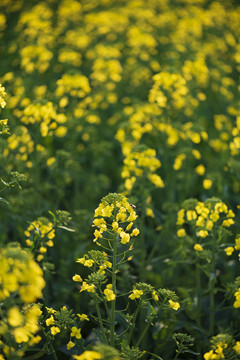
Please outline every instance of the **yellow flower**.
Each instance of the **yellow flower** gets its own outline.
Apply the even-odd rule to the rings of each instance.
[[[52,335],[55,335],[60,332],[60,331],[59,327],[57,327],[53,326],[52,328],[51,326],[51,330],[50,328]]]
[[[54,157],[50,157],[49,159],[48,157],[47,164],[49,167],[55,163],[56,159]]]
[[[210,214],[210,218],[211,218],[213,222],[217,222],[219,218],[219,214],[217,213],[212,213]]]
[[[203,176],[205,172],[205,168],[203,164],[198,165],[195,169],[196,173],[201,176]]]
[[[186,213],[187,220],[190,221],[195,220],[197,217],[197,213],[193,210],[188,210]]]
[[[186,236],[186,232],[184,228],[182,228],[177,231],[177,235],[178,237],[182,237]]]
[[[77,337],[75,338],[80,339],[82,337],[81,334],[81,329],[77,329],[77,327],[72,327],[71,330],[72,330],[70,335],[73,337]]]
[[[109,284],[109,286],[108,284],[105,290],[104,288],[104,293],[107,299],[107,301],[110,301],[115,300],[116,296],[112,290],[111,291],[112,285],[113,284]]]
[[[121,239],[121,243],[124,244],[128,243],[130,240],[130,236],[129,234],[124,232],[123,230],[120,234]]]
[[[73,355],[73,358],[77,360],[97,360],[102,359],[102,355],[98,352],[94,351],[86,351],[80,355]]]
[[[81,282],[82,280],[81,276],[77,274],[76,274],[72,277],[73,281],[77,282]]]
[[[47,246],[52,247],[54,246],[54,244],[52,240],[48,240],[46,243]]]
[[[159,175],[155,174],[149,174],[148,177],[151,182],[158,187],[163,188],[164,186],[164,185],[163,181]]]
[[[89,319],[87,315],[85,314],[77,314],[78,318],[79,316],[80,321],[85,321],[83,320],[89,321]]]
[[[34,242],[29,239],[26,239],[26,244],[29,246],[31,246],[33,243]]]
[[[17,306],[13,306],[8,312],[8,321],[11,326],[16,327],[21,325],[23,321],[23,317],[20,312],[19,308]]]
[[[54,324],[55,320],[52,314],[50,317],[51,318],[46,319],[46,325],[49,326],[53,324]]]
[[[237,354],[240,354],[240,341],[237,341],[235,345],[234,347],[233,345],[233,348]]]
[[[15,328],[13,332],[15,339],[17,343],[27,342],[29,339],[30,332],[24,327],[18,327],[16,328]]]
[[[200,237],[204,238],[208,236],[208,231],[204,230],[200,230],[197,235]]]
[[[208,179],[204,179],[203,182],[203,187],[207,190],[209,190],[212,186],[212,180]]]
[[[210,231],[212,230],[213,226],[214,226],[213,221],[209,220],[207,220],[206,225],[206,229]]]
[[[103,237],[101,231],[100,231],[96,229],[94,232],[94,235],[95,237],[93,241],[95,242],[98,238],[102,238]]]
[[[178,212],[177,223],[175,224],[179,225],[183,225],[185,221],[184,222],[184,218],[185,210],[184,209],[180,209]]]
[[[39,262],[43,260],[44,256],[39,254],[37,257],[37,261]]]
[[[41,336],[37,335],[37,336],[32,337],[30,341],[29,340],[29,345],[32,346],[36,345],[37,344],[42,340]]]
[[[126,231],[128,231],[132,228],[133,224],[133,222],[130,222],[126,228]]]
[[[237,237],[235,240],[236,245],[235,246],[235,250],[240,250],[240,237]]]
[[[234,250],[234,248],[232,247],[228,247],[224,249],[225,252],[227,256],[231,256]]]
[[[156,301],[160,300],[159,299],[158,295],[157,295],[156,291],[153,291],[152,294],[152,298]]]
[[[77,262],[80,263],[87,267],[92,267],[93,263],[94,265],[94,260],[90,259],[87,259],[85,257],[77,259],[76,263]]]
[[[131,222],[137,219],[138,216],[136,215],[135,211],[132,211],[126,221],[129,222]]]
[[[114,232],[117,231],[117,230],[119,226],[118,222],[114,221],[112,223],[112,228]]]
[[[199,252],[203,251],[203,247],[199,244],[197,242],[194,246],[194,250],[199,251]]]
[[[222,226],[226,227],[230,227],[233,223],[234,225],[234,220],[232,218],[228,218],[230,219],[227,219],[222,222]]]
[[[60,137],[64,137],[66,135],[67,131],[67,127],[63,126],[59,126],[55,131],[56,136]]]
[[[212,349],[210,352],[204,354],[204,359],[206,360],[210,360],[214,358],[212,357],[214,354]]]
[[[95,292],[95,285],[93,284],[90,285],[88,284],[84,281],[83,280],[82,285],[80,292],[87,290],[85,291],[93,293]]]
[[[75,343],[71,341],[69,341],[67,345],[67,349],[69,350],[75,346]]]
[[[139,233],[139,229],[136,228],[132,231],[131,236],[137,236]]]
[[[146,215],[153,218],[155,217],[153,210],[151,208],[147,207],[146,210]]]
[[[141,295],[143,295],[143,291],[141,290],[133,289],[132,294],[129,295],[129,297],[132,301],[133,300],[137,298],[140,298]]]
[[[171,300],[169,300],[169,306],[176,311],[180,308],[180,304],[177,302],[175,302]]]
[[[198,150],[194,149],[192,151],[193,156],[197,159],[199,160],[201,158],[201,154]]]
[[[230,208],[227,215],[227,217],[235,217],[235,214],[234,213]]]

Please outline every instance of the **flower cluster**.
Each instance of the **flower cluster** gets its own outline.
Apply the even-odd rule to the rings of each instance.
[[[148,284],[144,283],[138,283],[134,285],[133,289],[128,297],[132,300],[138,299],[142,299],[146,301],[154,300],[157,305],[161,308],[165,309],[170,308],[176,311],[180,308],[180,305],[178,301],[178,297],[175,293],[175,292],[165,289],[157,289],[159,290],[154,289],[154,287]]]
[[[15,133],[11,134],[8,138],[8,148],[4,149],[4,157],[9,158],[15,159],[15,161],[21,162],[25,163],[27,168],[31,168],[33,164],[31,160],[30,159],[30,155],[34,150],[34,143],[28,130],[26,126],[20,126],[16,129]]]
[[[76,262],[81,264],[86,267],[91,268],[92,276],[89,276],[88,279],[82,280],[80,275],[76,274],[72,277],[73,281],[81,283],[81,287],[80,292],[85,291],[91,293],[95,293],[96,287],[97,284],[101,285],[101,284],[105,283],[105,278],[106,278],[105,274],[111,274],[112,263],[109,260],[108,255],[104,252],[93,250],[91,250],[81,258],[77,259]],[[109,283],[104,290],[104,294],[109,302],[110,301],[115,299],[115,294],[113,294],[112,287]]]
[[[26,241],[27,246],[34,248],[36,253],[38,253],[37,257],[37,261],[39,262],[44,259],[44,255],[47,251],[47,247],[53,247],[54,245],[53,240],[55,236],[55,231],[53,223],[47,219],[42,217],[37,220],[32,222],[24,233],[27,238]]]
[[[45,328],[46,336],[50,339],[55,337],[55,336],[63,331],[65,332],[68,331],[70,339],[66,345],[67,349],[69,350],[75,347],[76,343],[81,344],[82,335],[81,332],[80,322],[89,321],[88,315],[84,314],[73,314],[72,310],[68,310],[66,306],[64,306],[58,311],[52,308],[46,307],[45,306],[47,315],[44,317],[42,317],[41,326]]]
[[[0,108],[4,108],[6,106],[6,102],[5,100],[6,94],[5,89],[0,83]],[[0,134],[4,134],[8,133],[8,120],[6,119],[2,119],[4,120],[0,120]]]
[[[230,335],[226,334],[218,334],[218,335],[214,337],[211,339],[212,349],[208,352],[204,354],[204,360],[210,360],[217,359],[215,360],[228,359],[234,359],[234,360],[239,358],[240,350],[240,343],[239,341],[235,341]]]
[[[149,181],[157,187],[165,187],[162,179],[157,173],[156,175],[156,170],[161,167],[161,162],[156,156],[156,150],[148,148],[149,149],[141,151],[130,152],[124,160],[124,164],[122,172],[122,178],[126,179],[125,182],[125,187],[129,192],[133,187],[138,177],[139,178],[146,177]]]
[[[100,245],[99,241],[104,238],[104,233],[108,232],[112,234],[118,238],[121,244],[126,244],[130,242],[131,238],[136,236],[139,234],[139,230],[136,228],[133,229],[133,221],[137,220],[137,215],[134,209],[134,206],[129,203],[126,197],[122,195],[118,194],[110,194],[103,198],[100,204],[95,211],[94,217],[93,226],[97,228],[94,232],[95,237],[93,241]]]
[[[96,227],[94,234],[94,242],[108,252],[110,252],[111,257],[104,251],[91,250],[81,258],[77,259],[76,262],[91,269],[91,275],[89,275],[87,279],[83,280],[79,274],[75,274],[72,280],[81,284],[80,292],[86,291],[95,295],[93,296],[99,296],[98,292],[104,284],[104,288],[101,292],[101,296],[108,301],[112,301],[116,299],[116,294],[112,284],[110,283],[106,285],[107,276],[112,275],[113,273],[113,268],[112,257],[113,247],[123,245],[130,243],[131,239],[139,234],[139,230],[136,228],[133,229],[133,222],[137,219],[137,215],[133,207],[135,206],[129,204],[127,198],[120,194],[113,193],[104,197],[98,207],[96,208],[93,223],[93,227]],[[118,264],[120,264],[131,259],[133,257],[129,257],[125,261],[126,252],[132,250],[133,247],[131,243],[129,249],[124,251],[123,257]]]
[[[186,231],[184,227],[181,227],[185,224],[190,224],[194,230],[196,235],[199,239],[204,238],[210,235],[214,229],[218,229],[220,227],[228,228],[234,224],[234,219],[235,215],[233,211],[227,207],[227,205],[218,199],[214,198],[206,200],[204,203],[199,201],[191,200],[185,201],[185,207],[178,211],[177,225],[181,226],[177,232],[178,237],[182,237],[186,236]],[[199,244],[195,244],[195,251],[202,251],[202,246]]]
[[[45,104],[38,103],[34,104],[30,104],[24,108],[22,113],[21,120],[25,125],[34,124],[39,124],[41,136],[45,137],[54,133],[57,137],[64,137],[67,131],[67,127],[62,125],[67,121],[66,116],[62,113],[57,113],[55,108],[52,102],[49,102]]]
[[[33,259],[30,253],[23,250],[18,246],[16,247],[10,245],[5,249],[0,249],[0,298],[2,303],[2,307],[0,319],[0,334],[2,340],[0,344],[1,352],[7,356],[11,353],[17,356],[23,355],[23,351],[20,350],[19,345],[23,343],[27,343],[31,346],[35,345],[41,340],[40,336],[35,334],[39,331],[38,319],[42,312],[37,304],[30,304],[42,297],[42,290],[45,284],[43,277],[43,273],[41,269]],[[5,334],[11,338],[11,348],[8,344],[8,340],[5,344]],[[15,302],[9,301],[14,294]]]
[[[156,102],[160,108],[164,108],[167,106],[172,106],[177,109],[183,108],[186,102],[185,98],[189,91],[186,81],[180,74],[170,73],[165,72],[161,72],[158,74],[154,75],[153,80],[154,80],[154,84],[149,94],[149,102],[151,103]],[[167,103],[171,103],[171,105]]]
[[[6,106],[6,102],[5,100],[6,94],[5,89],[0,83],[0,107],[3,108]]]
[[[76,74],[72,75],[68,74],[65,74],[58,80],[57,81],[56,96],[62,98],[60,99],[65,99],[65,106],[66,106],[68,102],[68,98],[63,98],[64,95],[69,96],[73,98],[82,98],[86,96],[91,90],[87,77],[80,74]],[[62,102],[62,107],[64,107],[63,104]],[[60,101],[60,105],[61,107],[61,103]]]
[[[42,290],[45,285],[45,282],[42,275],[43,275],[41,268],[38,265],[32,258],[28,252],[24,251],[19,247],[10,247],[1,251],[1,280],[0,299],[3,301],[17,291],[22,302],[27,303],[27,304],[33,302],[42,297]]]

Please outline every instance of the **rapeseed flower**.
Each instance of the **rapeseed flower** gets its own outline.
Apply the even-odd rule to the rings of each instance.
[[[80,355],[73,355],[73,358],[77,360],[97,360],[102,359],[102,357],[101,353],[100,353],[96,351],[88,351],[88,350],[84,352]]]
[[[143,290],[141,290],[133,289],[131,294],[129,296],[130,299],[133,300],[139,298],[140,298],[141,295],[143,295]]]
[[[67,348],[68,350],[72,349],[75,345],[75,343],[71,341],[70,340],[67,344]]]
[[[60,328],[55,326],[53,326],[49,329],[51,330],[51,334],[54,336],[58,333],[60,333]]]
[[[106,297],[107,301],[110,301],[115,300],[116,296],[112,290],[112,284],[108,284],[106,288],[104,290],[104,294]]]
[[[196,243],[194,246],[194,250],[198,251],[199,252],[203,251],[203,248],[201,244]]]
[[[73,337],[76,337],[76,339],[80,339],[82,337],[81,333],[81,329],[76,329],[78,328],[74,326],[74,327],[71,328],[71,334],[69,334]]]
[[[170,299],[169,302],[169,306],[176,311],[180,308],[180,304],[177,302],[175,302]]]

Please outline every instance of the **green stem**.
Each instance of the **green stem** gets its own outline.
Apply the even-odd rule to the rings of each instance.
[[[215,309],[214,292],[215,292],[216,272],[216,253],[215,255],[216,250],[216,246],[215,233],[213,237],[212,250],[211,269],[211,271],[210,276],[211,274],[210,281],[210,305],[209,324],[209,335],[212,336],[214,335],[214,331],[215,313],[214,315]]]
[[[117,234],[115,234],[113,244],[113,254],[112,273],[112,289],[114,294],[116,295],[116,272],[117,254]],[[116,297],[111,303],[111,317],[110,336],[110,345],[114,347],[114,342],[115,324],[115,309]]]
[[[58,360],[58,358],[52,344],[50,344],[50,347],[53,357],[54,360]]]
[[[145,246],[144,229],[144,225],[146,214],[146,201],[143,197],[142,202],[142,208],[140,222],[139,230],[140,230],[139,238],[138,242],[139,246],[138,251],[139,249],[139,262],[138,266],[139,278],[140,282],[145,282],[146,278],[146,267],[145,263],[146,259],[145,260],[146,252]]]
[[[136,322],[136,319],[140,309],[140,306],[138,306],[136,311],[134,315],[133,321],[131,322],[130,333],[129,331],[128,341],[128,345],[130,345],[131,340],[133,332],[134,327]]]
[[[196,319],[197,327],[200,328],[201,328],[201,274],[200,270],[201,270],[199,265],[197,262],[196,267],[196,289],[197,295],[196,293],[197,299],[197,306],[196,310],[197,314],[196,315]],[[201,348],[200,343],[198,340],[196,346],[197,348],[197,352],[200,354],[201,352]],[[198,359],[200,360],[200,357],[201,355],[198,355]],[[177,353],[176,355],[178,355]]]
[[[177,360],[178,358],[179,353],[177,351],[173,360]]]
[[[95,304],[97,312],[99,322],[103,338],[106,345],[108,345],[108,341],[106,336],[105,331],[103,324],[102,318],[99,305],[97,299],[94,299]]]
[[[53,355],[53,359],[56,360],[58,360],[58,358],[55,351],[53,346],[51,342],[50,344],[50,341],[43,327],[41,327],[43,335],[46,340],[50,350],[51,350],[51,354]]]
[[[196,267],[196,282],[197,300],[197,311],[196,318],[197,326],[200,327],[201,327],[201,278],[200,269],[197,262]]]
[[[149,322],[143,331],[136,345],[134,346],[137,347],[138,347],[146,334],[150,326],[150,322]]]

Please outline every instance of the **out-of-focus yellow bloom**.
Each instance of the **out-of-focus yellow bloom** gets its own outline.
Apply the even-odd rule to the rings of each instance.
[[[176,311],[180,308],[180,304],[177,302],[175,302],[171,300],[169,300],[169,306]]]
[[[198,251],[199,252],[203,251],[203,248],[201,244],[196,243],[194,246],[194,250]]]

